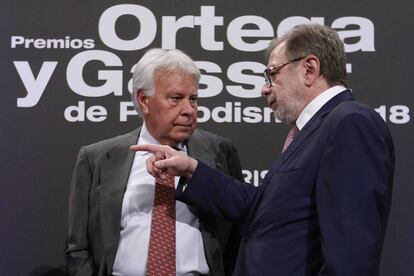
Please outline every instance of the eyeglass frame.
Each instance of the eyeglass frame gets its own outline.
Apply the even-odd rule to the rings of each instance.
[[[272,87],[272,82],[271,77],[277,75],[283,67],[287,65],[301,60],[305,58],[307,56],[303,56],[303,57],[298,58],[282,63],[272,66],[267,67],[264,71],[264,76],[266,84],[270,87],[271,85]],[[271,76],[270,73],[272,71],[275,70],[273,74]]]

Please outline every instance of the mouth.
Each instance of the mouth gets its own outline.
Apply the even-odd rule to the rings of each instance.
[[[268,106],[273,109],[273,106],[276,105],[277,107],[277,100],[275,99],[269,99],[268,102]]]
[[[192,128],[194,124],[175,124],[174,126],[176,127],[187,128]]]

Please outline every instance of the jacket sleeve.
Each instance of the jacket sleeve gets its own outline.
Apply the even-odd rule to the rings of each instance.
[[[252,185],[244,183],[238,180],[242,178],[240,162],[234,146],[231,146],[227,159],[230,169],[230,176],[223,173],[199,161],[195,172],[189,182],[181,181],[176,191],[176,197],[177,199],[195,207],[202,212],[234,222],[241,222],[249,210],[250,205],[255,195],[257,188]]]
[[[89,200],[89,196],[92,180],[92,175],[85,148],[82,147],[78,155],[71,183],[69,198],[69,212],[67,246],[65,253],[66,255],[68,269],[70,275],[79,275],[86,276],[95,274],[92,256],[91,256],[89,247],[88,234]]]

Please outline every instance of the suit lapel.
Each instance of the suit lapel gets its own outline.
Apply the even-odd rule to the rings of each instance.
[[[120,226],[122,206],[123,199],[128,179],[135,153],[129,150],[130,146],[137,143],[140,128],[125,137],[107,151],[106,158],[102,163],[100,170],[101,198],[100,207],[100,218],[101,222],[102,236],[107,264],[109,271],[112,267],[116,254],[120,236]]]
[[[204,141],[200,132],[196,129],[187,142],[187,147],[188,155],[201,161],[206,164],[210,166],[215,167],[215,163],[213,158],[214,158],[208,146]]]
[[[337,105],[345,101],[353,100],[350,90],[345,90],[334,97],[325,104],[311,119],[304,127],[290,145],[272,165],[262,182],[259,188],[250,212],[248,216],[244,225],[243,234],[251,228],[251,223],[255,216],[255,212],[261,201],[261,199],[266,189],[269,184],[271,179],[276,172],[296,151],[306,140],[313,132],[317,130],[322,123],[325,116],[331,112]]]
[[[311,119],[304,127],[299,133],[299,134],[293,141],[279,159],[281,164],[283,164],[296,150],[306,139],[309,135],[313,133],[320,125],[323,121],[324,117],[328,114],[339,104],[345,101],[352,100],[352,96],[351,91],[347,90],[340,93],[334,97],[323,106]]]

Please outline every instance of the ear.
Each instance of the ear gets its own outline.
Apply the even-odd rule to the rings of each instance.
[[[145,94],[143,90],[141,89],[139,89],[136,94],[136,98],[138,103],[140,106],[141,110],[143,114],[148,114],[149,108],[148,104],[149,96]]]
[[[316,56],[312,55],[308,55],[303,61],[303,62],[305,69],[305,74],[304,79],[306,87],[307,86],[311,86],[320,75],[320,63],[319,59]]]

